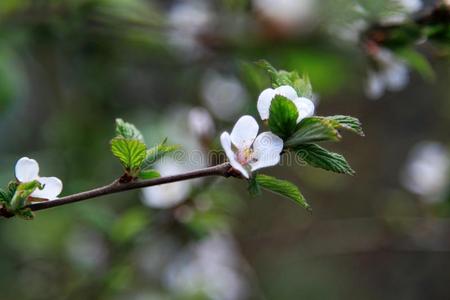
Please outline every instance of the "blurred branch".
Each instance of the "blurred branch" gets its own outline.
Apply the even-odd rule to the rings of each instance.
[[[111,194],[122,192],[130,190],[159,185],[198,178],[212,176],[235,177],[240,177],[240,175],[231,167],[229,163],[224,163],[219,165],[218,165],[181,174],[142,181],[134,181],[124,182],[121,177],[108,185],[83,192],[63,197],[55,200],[30,204],[26,207],[33,211],[37,211],[73,203]],[[2,208],[0,211],[0,216],[8,218],[14,215]]]

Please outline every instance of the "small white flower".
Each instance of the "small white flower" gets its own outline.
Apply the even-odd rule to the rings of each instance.
[[[440,143],[432,141],[426,141],[420,143],[413,147],[408,156],[406,164],[401,175],[401,179],[403,186],[411,192],[421,196],[421,199],[428,203],[432,203],[442,200],[448,186],[450,174],[450,154],[447,148]]]
[[[257,136],[259,129],[257,122],[253,117],[247,115],[241,117],[236,123],[231,133],[225,132],[220,137],[222,146],[230,162],[231,166],[240,172],[244,177],[249,178],[249,171],[254,171],[266,167],[273,166],[279,163],[280,159],[280,154],[283,149],[283,140],[271,132],[264,132]]]
[[[393,91],[400,91],[408,84],[409,78],[409,70],[406,64],[395,56],[392,52],[386,49],[379,48],[374,56],[374,58],[378,64],[379,69],[375,71],[369,71],[366,87],[366,93],[369,98],[374,99],[380,98],[386,90]]]
[[[143,188],[141,193],[143,194],[142,201],[144,204],[150,207],[160,209],[166,209],[174,207],[186,200],[191,190],[192,182],[188,181],[181,181],[172,183]],[[187,171],[187,168],[184,163],[170,158],[161,160],[159,164],[157,164],[156,169],[160,172],[162,176],[167,176],[179,174]]]
[[[190,130],[198,137],[211,137],[213,134],[214,136],[215,128],[214,122],[209,112],[205,108],[199,107],[195,107],[190,110],[188,116],[188,125]]]
[[[297,92],[291,86],[285,85],[274,89],[269,88],[263,91],[259,96],[257,104],[257,108],[262,120],[266,120],[269,119],[269,112],[272,100],[278,95],[284,96],[293,102],[297,108],[299,115],[297,123],[303,119],[311,116],[314,114],[315,108],[314,103],[310,99],[303,97],[298,97]]]
[[[32,181],[36,180],[43,185],[43,190],[37,189],[30,195],[30,197],[44,199],[52,200],[56,199],[61,192],[63,187],[61,180],[55,177],[39,177],[39,166],[36,160],[27,157],[23,157],[17,161],[15,168],[15,178],[21,183],[33,182]]]

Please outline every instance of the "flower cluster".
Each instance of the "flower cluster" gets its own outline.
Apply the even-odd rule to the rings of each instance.
[[[280,156],[284,148],[283,139],[271,132],[264,132],[258,135],[259,130],[259,126],[256,120],[252,116],[244,115],[237,121],[230,134],[227,132],[223,132],[220,138],[221,144],[227,156],[232,167],[238,171],[246,178],[250,178],[250,173],[262,168],[273,166],[278,164],[280,160]],[[299,97],[294,88],[288,85],[284,85],[274,89],[270,88],[263,91],[258,98],[257,107],[260,116],[263,121],[268,120],[270,116],[270,107],[273,100],[277,95],[285,97],[294,103],[298,113],[297,124],[303,119],[313,115],[315,110],[314,104],[310,99],[303,97]]]

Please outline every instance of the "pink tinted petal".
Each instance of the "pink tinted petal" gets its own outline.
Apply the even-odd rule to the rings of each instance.
[[[233,152],[232,148],[230,134],[229,136],[228,132],[223,132],[220,138],[222,147],[223,148],[232,167],[240,172],[244,177],[249,178],[249,175],[246,169],[238,162],[236,158],[236,154]]]

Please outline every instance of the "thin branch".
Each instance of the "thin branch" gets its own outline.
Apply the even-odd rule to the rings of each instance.
[[[86,200],[102,196],[121,192],[136,189],[170,183],[181,181],[210,176],[237,177],[241,176],[231,167],[229,163],[224,163],[219,165],[193,171],[181,174],[153,179],[140,181],[134,181],[123,183],[118,179],[108,185],[83,192],[66,196],[55,200],[30,204],[27,207],[34,211],[42,210],[64,205]],[[0,216],[7,217],[13,216],[12,214],[4,210],[0,210]]]

